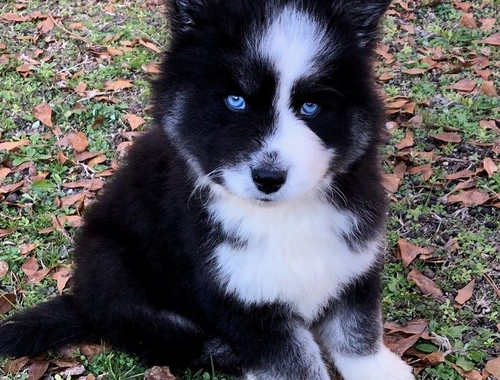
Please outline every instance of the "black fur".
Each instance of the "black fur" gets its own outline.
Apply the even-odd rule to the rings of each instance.
[[[313,86],[309,80],[296,83],[293,90],[292,108],[299,108],[304,101],[321,103],[323,117],[308,120],[308,125],[326,145],[335,148],[340,158],[330,164],[337,192],[332,193],[334,203],[358,216],[361,223],[344,239],[352,247],[362,247],[383,230],[386,201],[380,182],[378,151],[383,114],[381,105],[372,85],[371,59],[378,21],[390,1],[222,0],[170,0],[168,7],[172,25],[170,46],[162,66],[162,74],[154,84],[155,126],[133,146],[124,165],[106,187],[99,199],[85,214],[85,224],[79,232],[76,243],[76,268],[72,293],[13,316],[0,324],[0,355],[17,356],[32,355],[67,344],[102,338],[118,348],[136,354],[148,362],[176,367],[209,365],[212,354],[216,367],[235,373],[255,373],[259,379],[324,379],[322,363],[307,358],[316,351],[307,352],[309,325],[287,305],[278,301],[257,305],[248,305],[221,291],[221,284],[214,278],[212,248],[227,240],[236,247],[244,247],[247,242],[238,236],[230,236],[207,214],[207,188],[197,189],[190,160],[194,160],[205,175],[226,162],[240,162],[256,150],[276,119],[272,104],[277,85],[272,66],[244,55],[243,42],[253,30],[265,28],[269,8],[279,9],[288,4],[309,14],[326,28],[336,57],[331,61],[325,58],[321,75]],[[380,335],[379,268],[375,268],[333,300],[312,325],[319,328],[333,318],[349,318],[349,313],[359,315],[365,322],[349,333],[352,346],[340,348],[351,354],[372,353]],[[252,110],[241,114],[227,112],[223,96],[243,92]],[[166,133],[163,126],[168,122],[177,124],[175,134]],[[369,136],[369,145],[361,141],[360,132]],[[215,175],[214,181],[223,185],[223,180]]]

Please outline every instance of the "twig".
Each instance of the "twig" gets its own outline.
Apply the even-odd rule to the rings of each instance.
[[[55,21],[55,20],[51,14],[48,14],[49,17],[54,24],[56,26],[60,29],[66,33],[70,35],[71,38],[79,40],[86,43],[90,45],[92,45],[92,43],[86,39],[76,34],[69,31],[63,26]]]
[[[498,286],[497,286],[493,280],[488,274],[483,274],[484,277],[489,283],[493,288],[499,298],[500,298],[500,290]]]

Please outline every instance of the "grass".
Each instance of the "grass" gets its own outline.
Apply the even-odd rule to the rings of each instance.
[[[384,280],[383,303],[386,320],[404,323],[421,318],[428,320],[431,340],[420,339],[414,347],[422,352],[447,351],[446,360],[438,365],[423,367],[418,379],[462,379],[454,366],[481,371],[487,362],[500,353],[500,299],[491,283],[500,283],[499,241],[498,234],[500,210],[490,204],[466,206],[442,201],[461,180],[446,180],[445,175],[465,169],[477,171],[488,156],[498,165],[498,154],[493,153],[492,144],[500,139],[498,130],[480,127],[482,121],[500,120],[500,98],[481,93],[480,88],[485,81],[473,66],[474,59],[487,57],[494,87],[500,90],[500,49],[476,42],[499,30],[498,22],[491,30],[469,29],[460,24],[462,12],[449,1],[416,3],[419,7],[407,11],[396,3],[384,23],[383,44],[389,47],[392,60],[378,55],[377,74],[390,73],[393,79],[379,81],[389,103],[401,96],[416,104],[413,111],[394,110],[388,117],[393,124],[384,149],[384,170],[392,174],[396,165],[402,162],[409,168],[431,164],[432,174],[428,177],[406,171],[397,190],[391,194],[391,207],[388,223],[388,253]],[[149,83],[148,64],[159,61],[159,55],[145,44],[150,43],[162,50],[167,45],[166,26],[161,15],[164,11],[155,1],[90,2],[61,0],[57,4],[38,0],[22,3],[9,0],[0,4],[0,15],[11,13],[31,16],[35,11],[52,15],[58,26],[41,35],[38,24],[46,18],[35,18],[22,22],[0,23],[0,107],[1,141],[29,140],[29,144],[12,151],[0,151],[0,162],[11,170],[0,187],[21,183],[19,190],[0,192],[0,230],[13,231],[0,240],[0,260],[8,263],[9,271],[1,280],[0,292],[17,294],[17,303],[11,313],[36,304],[58,293],[57,282],[50,276],[64,267],[71,267],[72,241],[76,228],[54,224],[57,218],[80,216],[84,206],[93,200],[94,192],[87,189],[69,189],[62,185],[82,179],[105,178],[115,168],[130,129],[123,117],[129,113],[148,119]],[[76,353],[75,358],[85,366],[86,372],[112,380],[142,378],[145,369],[134,358],[112,350],[92,357]],[[82,132],[88,140],[88,152],[100,152],[104,158],[97,163],[77,159],[72,147],[55,144],[63,136],[76,131]],[[432,246],[436,250],[425,260],[417,259],[406,269],[397,254],[397,242],[401,237],[420,247]],[[414,267],[443,289],[444,299],[427,298],[406,276]],[[500,174],[487,175],[482,171],[474,176],[474,187],[495,199],[500,192]],[[481,19],[500,17],[500,2],[472,0],[472,12],[479,25]],[[41,268],[53,268],[40,282],[31,283],[21,267],[30,256],[36,258]],[[52,108],[52,128],[44,126],[33,114],[33,108],[47,102]],[[455,306],[454,297],[472,279],[476,280],[473,297],[461,307]],[[183,380],[230,380],[218,372],[193,374],[188,371],[178,377]],[[473,93],[461,92],[448,88],[462,79],[473,79],[479,87]],[[452,131],[461,137],[461,143],[441,143],[429,135]],[[131,80],[133,87],[118,91],[106,90],[106,83],[119,79]],[[409,130],[414,134],[413,147],[400,150],[395,147]],[[433,69],[427,60],[439,46],[443,57]],[[85,199],[61,206],[61,200],[85,191]],[[2,374],[2,380],[25,379],[28,375],[25,369],[18,374]],[[24,76],[17,70],[24,62],[31,65],[29,75]],[[423,123],[417,126],[408,121],[415,115],[423,117]],[[415,68],[428,70],[418,75],[404,73]],[[416,152],[435,152],[435,157],[430,158]],[[409,357],[418,367],[418,355]],[[14,170],[24,164],[25,170]]]

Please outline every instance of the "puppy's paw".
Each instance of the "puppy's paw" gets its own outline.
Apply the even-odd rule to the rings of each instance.
[[[413,369],[399,357],[383,345],[380,350],[376,354],[360,357],[351,357],[335,355],[335,363],[345,380],[415,380],[412,370]]]

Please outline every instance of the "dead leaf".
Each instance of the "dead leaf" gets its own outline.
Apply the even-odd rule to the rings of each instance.
[[[423,124],[423,116],[419,115],[416,115],[412,117],[408,122],[410,124],[414,127],[416,128],[420,128]]]
[[[475,81],[467,79],[462,79],[454,84],[445,88],[450,89],[451,89],[464,92],[471,92],[475,89],[477,85]]]
[[[11,293],[6,293],[8,294],[4,294],[0,295],[0,314],[5,314],[7,313],[13,308],[16,303],[16,295]]]
[[[112,47],[107,47],[107,52],[112,56],[122,56],[124,54],[123,51],[120,50]]]
[[[425,319],[416,319],[418,320],[413,320],[405,324],[398,324],[394,322],[384,322],[384,329],[389,330],[386,334],[392,334],[398,332],[402,332],[408,334],[422,334],[428,327],[428,321]]]
[[[78,215],[67,215],[65,216],[61,216],[57,217],[57,222],[60,226],[53,226],[57,229],[58,228],[64,228],[67,224],[73,228],[77,228],[83,225],[84,221],[83,217],[82,217]]]
[[[469,29],[477,29],[478,27],[473,14],[471,13],[464,13],[461,19],[460,20],[460,24]]]
[[[4,372],[11,374],[16,374],[29,362],[30,358],[25,356],[14,360],[8,360],[2,368]]]
[[[7,236],[11,234],[16,230],[14,229],[0,229],[0,238]]]
[[[27,16],[21,16],[17,14],[11,13],[7,13],[0,16],[0,19],[6,22],[24,22],[29,20],[29,17]]]
[[[2,278],[7,274],[9,270],[9,266],[8,263],[2,260],[0,260],[0,278]]]
[[[41,34],[42,33],[43,34],[48,32],[53,29],[55,25],[52,19],[52,18],[49,17],[44,20],[38,23],[37,26]]]
[[[419,365],[423,365],[426,367],[430,366],[434,366],[438,364],[443,363],[446,361],[444,352],[438,351],[426,355],[421,358],[420,357]]]
[[[486,364],[485,369],[492,375],[496,377],[498,379],[500,379],[500,357],[495,359],[489,360]]]
[[[487,31],[491,30],[496,22],[496,19],[494,18],[485,18],[481,20],[481,30],[486,31]]]
[[[500,33],[496,33],[491,35],[485,39],[483,40],[479,40],[478,43],[480,43],[487,44],[495,46],[500,46]]]
[[[52,267],[39,269],[39,265],[37,259],[34,257],[30,257],[30,259],[21,266],[22,271],[26,274],[28,278],[28,282],[37,283],[43,280],[52,268]]]
[[[419,340],[422,334],[415,334],[408,337],[394,336],[390,335],[383,338],[387,347],[394,353],[401,356]]]
[[[96,191],[101,189],[104,185],[104,181],[100,179],[81,179],[83,180],[78,180],[74,182],[67,183],[63,183],[62,186],[66,188],[85,188],[91,191]]]
[[[401,256],[403,264],[406,268],[419,254],[429,254],[435,251],[435,248],[429,247],[422,248],[412,244],[404,239],[400,238],[398,240],[398,246]]]
[[[483,378],[481,374],[477,371],[476,370],[466,371],[453,363],[449,364],[466,380],[483,380]]]
[[[416,269],[414,267],[408,275],[408,280],[414,282],[417,287],[421,290],[424,295],[430,296],[436,299],[443,299],[443,293],[441,289],[430,279],[425,276],[420,272]]]
[[[470,207],[474,205],[481,205],[489,200],[489,195],[478,190],[468,190],[470,191],[465,191],[458,194],[454,194],[447,197],[447,203],[453,204],[454,203],[460,203],[466,207]]]
[[[446,175],[445,179],[448,180],[452,180],[469,178],[474,177],[476,173],[466,169],[463,170],[456,173]]]
[[[446,142],[459,143],[463,140],[461,138],[458,134],[450,132],[445,132],[447,133],[433,134],[432,134],[428,136],[432,137],[437,140]]]
[[[177,380],[177,379],[170,371],[169,367],[160,367],[156,366],[146,370],[146,371],[144,375],[144,380]]]
[[[109,348],[104,344],[99,345],[97,344],[83,344],[79,346],[80,350],[80,353],[88,358],[104,353],[109,351]]]
[[[400,142],[395,145],[395,147],[399,150],[410,147],[414,145],[414,141],[413,132],[408,130],[405,136]]]
[[[106,82],[106,85],[105,90],[111,90],[116,91],[124,89],[133,87],[133,85],[131,81],[122,79],[117,79],[119,80]]]
[[[124,119],[128,122],[130,126],[132,131],[136,129],[145,123],[145,121],[142,117],[134,115],[135,114],[128,114],[124,116]]]
[[[44,375],[47,370],[49,365],[49,361],[34,361],[28,368],[28,380],[39,380]]]
[[[11,173],[11,169],[9,168],[2,168],[4,167],[0,168],[0,183],[4,182],[3,181],[7,176],[7,175]]]
[[[391,193],[395,193],[398,190],[401,180],[397,175],[388,173],[382,173],[382,179],[383,185],[386,190]]]
[[[18,247],[22,255],[25,255],[30,252],[36,248],[36,244],[32,243],[25,243],[23,244],[22,244]]]
[[[403,72],[410,75],[420,75],[428,71],[426,70],[428,69],[416,68],[412,68],[410,69],[404,70]]]
[[[490,177],[494,175],[499,169],[497,165],[495,164],[491,158],[487,157],[482,162],[484,170],[488,173],[488,177]]]
[[[57,155],[57,160],[60,164],[64,164],[68,159],[68,157],[61,151],[63,150],[58,150]]]
[[[107,159],[105,155],[101,154],[97,156],[88,161],[87,165],[90,167],[92,167],[95,165],[105,162]]]
[[[459,290],[457,296],[456,295],[455,300],[458,304],[462,305],[466,302],[472,297],[475,283],[475,279],[474,279],[468,283],[465,287]]]
[[[481,120],[479,126],[480,124],[480,127],[485,129],[488,130],[500,130],[496,125],[496,122],[493,120]]]
[[[33,116],[37,119],[41,121],[44,125],[48,127],[52,127],[53,126],[51,118],[52,116],[52,109],[49,104],[45,103],[36,106],[33,110]]]
[[[21,146],[24,146],[29,145],[30,141],[31,140],[22,140],[18,141],[6,142],[0,143],[0,150],[5,150],[10,151],[15,149]]]
[[[65,379],[72,376],[77,376],[82,375],[85,371],[85,367],[82,365],[76,365],[78,366],[71,367],[59,373],[60,376],[64,379]]]
[[[60,295],[63,291],[67,283],[72,276],[72,272],[68,269],[64,267],[60,269],[51,276],[51,278],[57,281],[57,287]]]
[[[493,97],[497,97],[498,95],[495,85],[493,81],[484,81],[480,89],[481,93],[485,94],[486,96]]]
[[[159,54],[161,54],[161,53],[160,49],[157,48],[155,44],[149,41],[146,41],[141,38],[141,39],[138,40],[139,44],[144,45],[142,46],[146,47],[151,50]]]
[[[472,4],[469,2],[462,2],[458,0],[454,0],[454,5],[460,9],[464,12],[468,12],[471,7],[472,9]]]
[[[75,133],[71,133],[68,137],[71,144],[74,149],[79,153],[83,152],[87,147],[88,147],[89,143],[85,135],[81,132],[77,132]]]
[[[147,74],[155,75],[160,73],[161,72],[160,67],[157,63],[151,63],[147,65],[143,65],[142,68]]]

